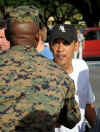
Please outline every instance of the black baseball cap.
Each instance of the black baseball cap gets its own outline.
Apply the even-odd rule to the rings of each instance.
[[[64,24],[60,25],[62,24],[57,25],[59,24],[55,25],[49,34],[48,39],[49,43],[52,44],[52,42],[56,39],[60,38],[63,39],[69,43],[69,44],[75,40],[76,42],[77,40],[77,34],[76,30],[74,26],[69,24]]]

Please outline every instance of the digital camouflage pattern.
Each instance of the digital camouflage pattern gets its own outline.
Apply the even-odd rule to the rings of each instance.
[[[74,97],[75,91],[75,89],[73,81],[69,78],[68,74],[61,70],[61,68],[55,63],[39,55],[35,49],[28,46],[15,46],[12,48],[6,53],[0,56],[0,132],[54,132],[54,128],[59,115],[60,111],[63,106],[64,103],[66,103],[66,107],[67,111],[65,115],[67,121],[63,121],[63,124],[69,128],[73,128],[80,119],[80,112],[78,106],[75,101]]]

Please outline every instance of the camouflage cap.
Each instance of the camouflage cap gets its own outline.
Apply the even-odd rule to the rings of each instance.
[[[35,21],[35,20],[39,22],[40,21],[39,16],[39,11],[36,7],[32,5],[33,6],[20,6],[14,9],[9,12],[9,16],[8,20],[11,22],[15,22],[15,21],[23,23],[31,22]]]

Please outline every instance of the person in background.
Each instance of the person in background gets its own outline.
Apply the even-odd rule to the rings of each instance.
[[[73,128],[80,120],[80,111],[78,106],[75,100],[75,88],[74,83],[72,79],[70,79],[69,75],[63,71],[61,67],[54,62],[48,59],[43,57],[37,52],[38,44],[42,38],[41,33],[40,25],[39,12],[37,8],[33,6],[19,6],[11,11],[7,22],[6,35],[7,39],[10,41],[11,47],[6,53],[0,56],[0,132],[54,132],[54,127],[58,124],[57,120],[59,116],[60,111],[66,102],[66,119],[64,122],[68,128]],[[69,120],[69,125],[68,123]]]
[[[7,51],[10,47],[10,42],[6,39],[5,35],[6,23],[6,22],[3,17],[0,17],[0,53],[3,53],[3,51]]]
[[[47,35],[45,41],[42,42],[44,43],[41,43],[42,48],[41,49],[40,54],[45,57],[51,60],[53,60],[53,56],[52,51],[51,51],[48,43],[48,39],[49,33],[50,33],[52,29],[55,24],[55,20],[53,16],[49,17],[49,18],[47,22],[47,27],[45,26],[42,27],[45,28],[47,33]],[[44,35],[44,32],[41,33]]]
[[[53,56],[52,51],[51,51],[48,43],[44,44],[46,43],[43,43],[44,47],[41,51],[40,54],[45,57],[51,60],[53,60],[54,57]]]
[[[65,25],[56,25],[53,29],[49,37],[49,42],[52,53],[53,51],[54,58],[54,62],[55,62],[60,65],[65,72],[69,74],[70,77],[74,80],[75,86],[75,97],[78,104],[80,108],[81,114],[81,119],[79,123],[73,128],[71,129],[67,128],[63,125],[59,128],[57,128],[56,127],[55,132],[85,132],[85,119],[87,119],[87,120],[91,126],[95,126],[96,122],[96,112],[94,104],[95,100],[95,97],[92,91],[91,85],[89,79],[89,70],[87,65],[85,61],[80,59],[72,59],[75,51],[78,50],[79,44],[77,40],[77,36],[76,29],[71,25],[63,24]],[[60,120],[62,121],[62,125],[65,114],[65,107],[64,109],[60,116]]]
[[[78,50],[74,53],[74,57],[76,58],[83,59],[83,50],[85,42],[85,39],[83,34],[81,33],[79,28],[75,30],[77,30],[77,37],[80,45],[79,46]]]
[[[53,55],[49,47],[49,44],[45,42],[47,39],[47,30],[46,26],[41,24],[42,26],[41,27],[42,31],[41,29],[40,33],[42,37],[41,37],[39,42],[38,45],[37,49],[40,54],[45,57],[52,60],[53,59]]]

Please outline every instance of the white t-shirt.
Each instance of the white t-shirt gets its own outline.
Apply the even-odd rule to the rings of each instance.
[[[55,132],[84,132],[85,130],[85,110],[86,104],[90,104],[94,103],[95,99],[95,97],[92,91],[89,79],[89,72],[88,67],[85,61],[80,59],[73,59],[72,62],[73,68],[73,72],[70,74],[69,74],[72,79],[74,80],[76,92],[75,97],[77,102],[78,102],[81,114],[81,120],[76,125],[73,129],[69,129],[63,126],[60,127],[62,128],[57,128],[56,127]]]

